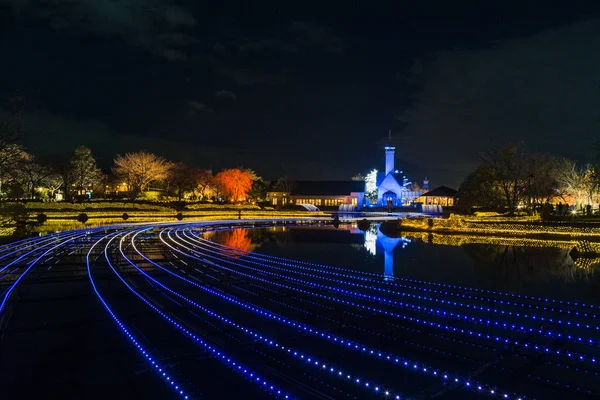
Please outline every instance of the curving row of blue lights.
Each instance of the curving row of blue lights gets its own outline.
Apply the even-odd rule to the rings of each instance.
[[[135,250],[147,261],[151,263],[156,267],[186,282],[207,292],[218,296],[232,303],[257,313],[262,316],[269,318],[277,322],[294,327],[299,330],[340,345],[347,349],[354,350],[381,360],[420,372],[443,381],[452,381],[456,383],[464,383],[466,388],[472,388],[477,391],[485,391],[488,393],[497,392],[498,390],[479,383],[474,383],[468,379],[459,377],[458,375],[441,371],[407,359],[403,357],[386,353],[380,350],[374,349],[370,349],[366,346],[350,340],[318,330],[307,325],[284,317],[268,310],[266,310],[246,302],[243,302],[236,298],[216,291],[167,269],[147,257],[136,248],[134,243]],[[184,252],[172,246],[162,237],[163,231],[158,235],[164,243],[173,250],[179,253],[200,261],[204,261],[199,258]],[[509,398],[520,399],[525,397],[514,394],[506,394],[504,398]],[[259,281],[270,283],[272,282],[258,277]],[[170,231],[166,230],[169,236]]]
[[[38,256],[28,263],[21,273],[6,290],[3,291],[0,303],[0,314],[3,312],[11,294],[21,281],[42,258],[50,253],[54,250],[65,245],[65,244],[85,235],[70,234],[62,237],[64,240],[44,251]],[[46,247],[52,244],[47,244],[30,251],[9,264],[2,269],[3,270],[14,264],[15,262],[19,261],[26,256],[33,253],[42,251]]]
[[[252,337],[262,343],[278,350],[302,362],[314,367],[320,371],[325,371],[331,373],[336,377],[340,377],[345,381],[360,383],[363,382],[366,388],[372,388],[374,393],[390,396],[390,390],[381,389],[383,385],[379,385],[357,376],[353,373],[349,374],[348,372],[334,366],[330,362],[323,360],[319,360],[313,356],[309,356],[303,349],[296,349],[279,344],[275,339],[269,337],[265,334],[252,330],[194,301],[170,288],[151,276],[145,272],[130,259],[126,255],[123,250],[123,242],[127,236],[123,236],[119,247],[122,257],[141,274],[146,278],[153,282],[161,288],[183,300],[194,307],[230,326],[232,326],[248,336]],[[398,394],[392,396],[397,399],[402,397]],[[135,236],[131,239],[133,244]]]
[[[431,281],[427,281],[400,277],[396,277],[392,280],[382,281],[380,274],[372,273],[367,271],[351,270],[346,268],[338,267],[298,260],[291,260],[287,258],[273,256],[271,255],[261,254],[260,257],[284,261],[292,261],[297,264],[308,265],[329,270],[335,270],[360,275],[371,276],[385,285],[401,287],[397,281],[428,286],[440,287],[455,290],[461,292],[473,292],[492,295],[498,297],[508,297],[514,299],[522,299],[528,301],[534,301],[552,305],[545,308],[537,305],[527,304],[523,304],[518,300],[514,301],[497,299],[493,297],[479,297],[473,296],[473,298],[505,305],[509,305],[539,309],[547,311],[571,314],[578,316],[600,318],[600,316],[572,310],[573,307],[600,309],[600,306],[578,302],[573,302],[565,300],[538,297],[506,292],[464,286]],[[561,305],[568,306],[568,309],[563,309],[556,307]],[[228,247],[226,246],[212,242],[216,245],[223,247]],[[197,239],[200,235],[195,235]],[[421,289],[426,291],[426,288]]]
[[[581,311],[589,305],[546,299],[542,306],[526,302],[543,302],[538,298],[507,294],[508,299],[495,299],[490,291],[469,289],[482,295],[460,293],[459,286],[396,278],[391,281],[383,281],[380,275],[242,251],[207,240],[196,234],[199,226],[213,230],[221,224],[239,224],[238,220],[221,222],[152,224],[121,226],[122,231],[104,235],[80,246],[78,239],[99,230],[82,230],[30,239],[0,247],[1,272],[6,276],[22,270],[10,287],[11,292],[35,266],[74,249],[87,247],[87,270],[93,291],[119,329],[163,381],[181,398],[191,397],[156,360],[152,353],[113,310],[93,279],[93,260],[103,246],[105,263],[126,288],[175,330],[206,351],[219,361],[269,394],[287,398],[292,397],[241,364],[204,341],[201,332],[167,312],[149,296],[128,282],[119,269],[130,264],[151,287],[170,301],[238,341],[239,332],[260,344],[252,351],[277,363],[308,367],[304,380],[323,375],[322,383],[328,386],[339,381],[347,393],[335,391],[345,397],[353,386],[370,395],[402,399],[402,395],[355,374],[343,358],[334,365],[315,346],[285,346],[266,333],[271,329],[260,324],[242,325],[243,315],[222,313],[186,296],[165,281],[163,271],[218,299],[239,307],[247,316],[265,318],[269,324],[277,324],[386,365],[392,365],[421,374],[443,383],[495,398],[524,399],[515,393],[482,384],[456,372],[446,372],[329,332],[290,318],[269,309],[284,308],[333,322],[338,320],[319,313],[319,308],[330,310],[342,303],[350,316],[363,317],[366,312],[388,316],[382,322],[391,327],[422,333],[441,340],[502,353],[494,344],[501,343],[518,347],[515,357],[533,361],[540,353],[554,356],[541,361],[559,368],[570,368],[575,372],[598,376],[598,372],[584,365],[598,365],[593,356],[533,343],[530,338],[515,340],[469,329],[473,324],[552,339],[575,344],[577,350],[598,344],[595,338],[528,327],[525,323],[552,323],[568,329],[600,330],[597,324],[579,320],[583,318],[598,318],[593,312]],[[170,266],[163,266],[141,251],[141,244],[153,238],[177,255]],[[435,338],[433,347],[409,340],[403,342],[416,349],[440,353],[451,358],[467,360],[457,352],[446,351]],[[528,378],[579,391],[579,387],[528,373]],[[210,275],[218,277],[220,273],[239,277],[244,284],[233,281],[227,285],[211,281]],[[130,245],[139,256],[158,268],[155,272],[142,267],[137,256],[128,259]],[[358,324],[349,328],[377,337],[393,337]],[[465,321],[464,329],[446,325],[440,318]],[[490,313],[506,320],[479,318],[477,313]],[[470,301],[487,301],[503,307],[481,306]],[[513,371],[501,364],[489,366],[500,370]],[[1,313],[10,293],[6,293],[0,304]],[[198,269],[196,262],[218,272]],[[534,312],[522,312],[509,307],[528,308]],[[415,324],[403,324],[397,320],[411,321]],[[282,290],[290,295],[281,298]],[[447,332],[462,333],[457,337]],[[455,307],[450,310],[436,307]],[[425,314],[417,317],[413,312]],[[521,319],[516,325],[510,322]]]
[[[467,334],[476,338],[486,340],[518,346],[522,346],[533,351],[545,354],[551,353],[563,357],[580,362],[596,363],[596,358],[588,354],[570,351],[553,350],[548,346],[527,342],[522,342],[497,335],[492,335],[488,333],[475,331],[470,329],[459,328],[397,313],[343,299],[280,283],[266,280],[255,275],[249,274],[213,263],[216,266],[237,274],[262,281],[285,289],[298,291],[302,293],[347,305],[379,314],[397,318],[443,330],[455,333]],[[366,296],[361,293],[349,291],[295,278],[282,276],[275,273],[252,267],[234,261],[228,260],[205,253],[199,252],[202,256],[249,270],[291,281],[300,286],[314,287],[343,293],[346,297],[359,298]],[[175,231],[177,238],[186,243],[194,245],[179,235],[179,231]],[[441,317],[445,310],[432,310]],[[198,253],[198,250],[187,248],[191,252]],[[579,342],[588,344],[581,338]],[[171,233],[169,229],[168,234],[172,241]],[[380,300],[374,298],[373,301],[380,302]],[[260,263],[250,262],[262,266]]]
[[[478,306],[426,296],[417,295],[404,292],[399,292],[342,280],[284,268],[265,264],[259,262],[247,261],[253,264],[263,266],[284,272],[292,273],[344,285],[393,294],[400,296],[433,302],[480,311],[486,311],[530,320],[536,323],[547,322],[574,328],[590,329],[600,331],[600,326],[549,318],[539,315],[530,315],[511,312],[488,307]],[[518,326],[505,322],[462,315],[451,312],[436,310],[423,306],[417,306],[381,297],[372,296],[365,294],[356,294],[360,297],[398,307],[407,307],[427,313],[434,313],[443,317],[461,319],[465,321],[478,324],[491,325],[501,329],[531,333],[535,333],[542,336],[555,337],[590,345],[596,345],[598,341],[593,339],[535,328],[528,328],[524,326]],[[281,264],[303,270],[314,270],[286,262]],[[327,289],[343,293],[349,292],[335,287],[327,286]],[[206,248],[210,248],[212,242],[205,240],[201,242]],[[228,250],[226,254],[235,257],[235,250]],[[218,251],[210,251],[214,254],[223,254]],[[191,238],[184,231],[183,236]],[[334,277],[343,275],[334,273]],[[248,257],[253,259],[257,257]]]
[[[436,286],[441,285],[437,283],[421,281],[417,281],[399,277],[395,277],[394,279],[382,280],[380,275],[363,271],[356,271],[343,268],[330,266],[268,255],[249,252],[244,253],[249,258],[280,263],[292,267],[305,269],[319,273],[326,274],[364,281],[372,282],[378,285],[391,286],[408,289],[452,296],[468,299],[483,301],[487,303],[496,303],[505,306],[513,306],[518,307],[531,308],[543,311],[563,313],[568,314],[562,318],[566,318],[570,315],[579,317],[600,318],[597,314],[582,313],[569,309],[573,306],[570,302],[565,302],[570,308],[568,309],[562,309],[558,307],[540,307],[539,305],[523,303],[518,301],[504,300],[493,297],[482,297],[461,293],[449,291],[443,291],[414,285],[402,284],[395,281],[405,281],[418,282],[423,285],[430,284]],[[239,256],[239,251],[230,247],[201,238],[197,235],[194,235],[194,240],[208,242],[213,246],[232,252],[237,251]],[[377,286],[367,287],[379,291],[396,294],[401,293],[387,290]],[[548,322],[563,324],[567,324],[565,321],[548,319]],[[600,329],[596,326],[582,325],[580,326],[590,329]],[[500,312],[500,310],[490,308],[486,308],[485,311],[496,312]],[[463,291],[469,291],[473,290],[472,288],[456,287]],[[519,316],[519,313],[507,311],[506,314]],[[498,296],[498,292],[494,292],[494,296]],[[306,264],[310,267],[301,267]],[[441,284],[443,286],[454,286],[450,285]],[[540,320],[544,321],[543,316]]]
[[[95,247],[103,241],[108,239],[109,243],[115,238],[117,233],[112,233],[102,237],[91,246],[86,256],[86,263],[89,280],[96,295],[113,320],[146,361],[159,376],[181,397],[187,400],[189,397],[183,390],[154,357],[152,357],[149,350],[143,346],[140,342],[130,331],[126,326],[117,316],[99,291],[95,283],[91,269],[90,257]],[[108,262],[108,256],[106,252],[108,245],[105,248],[105,255]],[[109,266],[114,270],[113,266],[109,262]]]
[[[236,361],[205,341],[188,329],[162,311],[129,285],[117,271],[111,262],[108,254],[108,250],[112,241],[117,237],[113,236],[106,245],[104,250],[106,261],[115,274],[119,279],[128,289],[148,306],[177,330],[189,338],[196,344],[204,348],[218,360],[238,373],[244,376],[261,387],[275,395],[280,396],[286,399],[290,398],[289,394],[284,392],[247,367]],[[153,279],[142,271],[127,258],[124,258],[147,277]],[[124,256],[121,246],[120,248],[121,254]]]

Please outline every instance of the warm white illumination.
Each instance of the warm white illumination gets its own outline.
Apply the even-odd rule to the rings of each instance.
[[[375,191],[377,188],[377,175],[378,171],[374,168],[372,171],[368,173],[365,179],[366,187],[366,191],[369,193]]]

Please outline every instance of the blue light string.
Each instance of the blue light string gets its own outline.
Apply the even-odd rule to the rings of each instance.
[[[0,272],[2,272],[11,266],[17,263],[33,253],[37,252],[57,242],[53,239],[60,239],[59,240],[63,238],[72,236],[74,233],[70,232],[68,232],[63,235],[60,236],[60,238],[56,237],[51,240],[50,242],[43,245],[35,248],[18,257],[14,260],[0,268]],[[15,251],[19,253],[20,250]]]
[[[402,319],[455,333],[465,333],[477,338],[515,345],[521,345],[533,351],[544,353],[551,353],[562,356],[566,356],[579,362],[596,362],[595,357],[582,353],[568,351],[562,352],[559,350],[554,351],[546,346],[526,342],[520,343],[519,341],[462,328],[458,328],[400,314],[368,306],[338,298],[321,294],[271,281],[222,266],[213,262],[209,262],[213,265],[235,273],[252,279],[256,279],[272,285],[322,298],[373,312]],[[267,275],[278,276],[276,274],[234,262],[222,259],[203,253],[201,255],[258,272]],[[204,262],[208,261],[186,254],[188,256]],[[180,237],[176,231],[177,238],[184,242],[190,243]],[[179,245],[193,252],[197,251],[180,244]],[[291,278],[287,279],[303,282],[302,280]],[[312,284],[314,286],[323,287],[326,285]],[[174,240],[171,236],[169,230],[168,234],[171,240]],[[306,286],[311,286],[311,283],[305,283]]]
[[[364,382],[367,388],[372,388],[376,394],[390,395],[390,391],[381,388],[382,386],[358,377],[354,373],[349,374],[338,367],[334,367],[328,362],[324,360],[319,360],[313,356],[306,355],[303,350],[284,346],[279,344],[276,340],[258,332],[256,332],[204,306],[173,290],[152,277],[141,269],[130,259],[125,254],[122,247],[123,242],[127,235],[123,235],[119,247],[122,257],[142,275],[163,289],[183,300],[189,304],[213,317],[218,319],[224,323],[234,327],[243,333],[254,338],[267,345],[281,351],[291,356],[320,370],[330,371],[334,376],[343,378],[347,381],[356,381],[356,383]],[[400,395],[396,395],[395,398],[400,400]],[[134,241],[135,236],[130,240]]]
[[[573,302],[565,300],[545,298],[525,295],[514,293],[490,290],[443,283],[398,277],[394,277],[393,281],[401,281],[426,285],[449,288],[461,291],[469,291],[490,294],[496,296],[508,297],[561,305],[580,307],[585,308],[600,309],[600,305],[595,305],[579,302]],[[376,277],[381,277],[381,275],[364,271],[360,271],[304,261],[297,260],[293,260],[294,262],[313,266],[350,272],[365,275],[370,275]],[[275,259],[290,260],[286,258],[263,254],[262,256]],[[386,285],[393,285],[396,283],[391,280],[380,282]],[[579,313],[574,314],[579,316]],[[489,300],[492,301],[491,297]]]
[[[553,381],[535,375],[529,374],[527,376],[533,379],[537,379],[539,381],[543,381],[547,383],[561,385],[565,386],[565,387],[570,389],[571,388],[569,384],[565,383],[566,384],[561,384],[561,382],[557,381]],[[159,265],[154,263],[158,268],[162,269],[171,274],[176,275],[170,271],[163,268]],[[140,253],[138,249],[138,252],[142,257],[146,259],[150,262],[152,262],[152,260],[150,260],[141,253]],[[433,336],[440,337],[445,339],[449,339],[446,337],[440,336],[436,334],[432,334]],[[577,392],[583,390],[579,387],[576,388]],[[223,296],[217,292],[213,292],[219,296]],[[453,340],[463,343],[467,343],[462,341],[458,340]],[[188,282],[194,285],[196,283],[194,282]],[[584,371],[585,373],[589,373],[589,371],[585,370]],[[477,346],[471,343],[469,343],[470,345],[475,346]],[[591,390],[587,390],[588,393],[591,393]],[[197,286],[202,288],[203,287],[199,285],[195,285]],[[548,364],[553,364],[552,362],[548,362]],[[575,370],[579,370],[579,368],[575,368]],[[166,244],[170,247],[173,247],[168,245],[168,243],[165,243]],[[163,240],[163,243],[165,239],[160,239]],[[423,347],[427,347],[425,346],[420,346]],[[555,365],[559,365],[561,364],[557,364]],[[506,368],[502,368],[503,370]],[[181,278],[184,279],[185,281],[185,278]],[[496,368],[496,366],[493,367]],[[586,391],[585,388],[584,391]],[[134,245],[135,247],[135,242]],[[175,256],[177,259],[176,255]],[[244,306],[246,305],[241,305]],[[430,334],[432,333],[427,333]],[[439,350],[434,350],[437,351]],[[525,356],[520,356],[523,357]]]
[[[86,263],[89,280],[96,295],[111,317],[115,321],[117,325],[137,350],[146,360],[153,369],[163,380],[167,382],[176,393],[185,400],[187,400],[189,397],[179,386],[163,368],[160,363],[155,360],[150,354],[149,350],[145,348],[133,334],[128,330],[126,326],[116,315],[100,293],[96,285],[91,271],[90,256],[95,247],[104,240],[109,238],[113,239],[117,233],[113,233],[106,235],[92,245],[89,250],[86,257]],[[106,246],[105,248],[105,256],[106,254]],[[110,267],[114,269],[109,263]]]
[[[40,259],[53,250],[63,245],[68,242],[83,236],[82,234],[78,236],[73,236],[54,246],[44,252],[39,256],[30,262],[23,272],[19,276],[3,293],[2,301],[0,304],[0,315],[4,309],[11,294],[20,282],[30,271],[37,263]],[[40,249],[36,249],[26,254],[28,254]]]
[[[435,315],[446,318],[455,318],[472,323],[496,327],[501,329],[526,333],[536,333],[541,336],[556,337],[571,341],[593,346],[597,344],[594,339],[582,337],[575,335],[556,333],[547,330],[531,328],[520,326],[501,321],[494,321],[455,313],[443,310],[401,302],[389,299],[351,291],[294,278],[289,276],[287,279],[297,282],[302,282],[309,286],[316,286],[354,297],[364,298],[373,301],[402,308],[410,308],[419,312]],[[332,282],[339,284],[373,290],[386,291],[381,289],[360,284],[316,275],[299,271],[294,271],[284,268],[247,260],[247,262],[253,264],[276,270]],[[470,308],[476,310],[475,306],[466,305],[460,303],[437,299],[430,297],[401,292],[392,292],[398,295],[412,298],[440,303],[453,306]],[[549,321],[575,328],[600,330],[599,326],[582,325],[578,323],[564,322],[560,320],[556,321],[549,319]],[[536,322],[545,321],[545,317],[521,315],[494,309],[495,312],[517,316]],[[222,254],[222,252],[205,249],[212,247],[206,243],[201,243],[202,249],[215,254]],[[236,257],[231,254],[223,254],[231,259]],[[184,230],[183,235],[189,238]],[[482,306],[480,310],[485,310]]]
[[[452,374],[441,371],[407,359],[400,356],[395,356],[376,349],[369,349],[364,345],[333,335],[320,331],[302,323],[294,321],[272,312],[250,305],[239,300],[232,296],[225,295],[186,278],[164,267],[147,257],[137,249],[134,242],[134,248],[140,256],[158,268],[186,282],[207,292],[218,296],[232,303],[256,312],[261,315],[279,322],[283,324],[287,324],[307,333],[329,340],[345,348],[360,351],[365,354],[406,367],[416,372],[420,372],[445,381],[452,378],[456,382],[464,382],[466,386],[478,391],[486,391],[488,392],[497,391],[497,389],[489,388],[487,385],[474,383],[468,379],[460,378]],[[162,237],[163,230],[159,234],[162,242],[175,251],[195,259],[201,260],[169,245]],[[513,395],[513,398],[520,399],[525,398],[521,396]],[[258,279],[266,282],[266,280]]]
[[[155,306],[148,300],[142,296],[129,285],[116,270],[110,260],[108,254],[108,248],[116,236],[113,236],[105,246],[105,257],[108,264],[115,274],[128,289],[164,319],[186,336],[190,338],[198,345],[202,346],[214,355],[221,362],[231,368],[235,371],[251,379],[255,383],[276,395],[289,399],[290,395],[283,392],[272,385],[246,367],[243,367],[240,363],[233,360],[217,349],[206,342],[163,312]]]
[[[516,302],[488,297],[480,297],[467,294],[444,291],[411,285],[397,283],[392,280],[383,280],[381,275],[376,275],[368,272],[358,271],[355,273],[364,274],[368,274],[368,277],[358,276],[348,273],[342,273],[329,271],[329,269],[340,270],[347,272],[352,271],[342,268],[323,266],[322,269],[301,266],[306,265],[314,266],[319,264],[310,263],[266,255],[254,252],[245,252],[246,257],[258,260],[263,260],[274,263],[271,259],[276,260],[282,264],[294,268],[298,268],[324,274],[371,282],[375,284],[433,293],[473,300],[483,301],[524,308],[532,308],[544,311],[564,313],[579,317],[600,318],[595,314],[580,313],[575,311],[551,307],[541,307],[520,302]],[[600,330],[600,326],[592,326],[575,322],[572,323],[566,320],[557,320],[553,318],[547,318],[541,317],[533,319],[554,323],[588,329]],[[199,243],[204,243],[212,247],[216,247],[228,250],[239,255],[239,251],[228,246],[201,238],[197,235],[190,235],[184,233],[185,236]],[[518,317],[523,317],[523,315],[517,312],[499,310],[495,308],[489,308],[479,307],[480,310],[490,312],[506,314]],[[411,296],[403,292],[399,292],[375,286],[371,286],[363,285],[362,287],[373,290],[398,295]],[[469,308],[477,308],[476,306],[467,304],[452,302],[447,303],[457,306]],[[427,297],[417,297],[420,299],[424,299],[443,303],[444,301]],[[358,286],[358,284],[348,283],[346,284]],[[398,281],[404,278],[397,278]],[[372,275],[376,277],[369,277]]]

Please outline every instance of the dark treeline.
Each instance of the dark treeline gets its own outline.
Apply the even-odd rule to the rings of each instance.
[[[213,200],[235,202],[257,202],[265,200],[268,183],[250,169],[238,168],[226,169],[215,174],[210,169],[196,168],[180,162],[172,162],[154,154],[142,151],[116,156],[111,170],[103,171],[98,167],[91,149],[81,146],[76,148],[70,156],[41,159],[28,152],[21,142],[26,132],[26,122],[24,118],[24,102],[18,98],[12,98],[0,123],[0,197],[6,199],[69,200],[81,200],[95,198],[119,198],[156,200],[160,199],[177,200]]]
[[[583,214],[591,214],[597,212],[600,201],[600,159],[597,158],[595,163],[580,165],[571,160],[548,154],[529,153],[522,144],[512,144],[504,148],[492,150],[483,156],[480,166],[465,179],[459,190],[459,207],[465,210],[472,210],[476,208],[495,209],[507,209],[511,212],[522,210],[530,212],[541,211],[551,212],[557,209]]]

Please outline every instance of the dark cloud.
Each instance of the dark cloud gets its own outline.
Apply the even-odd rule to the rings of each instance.
[[[197,23],[196,19],[192,16],[188,10],[179,6],[171,5],[166,5],[165,8],[164,16],[167,22],[172,25],[177,26],[194,27]]]
[[[334,176],[347,176],[348,172],[345,168],[329,165],[325,159],[308,160],[300,154],[293,154],[265,149],[247,149],[222,145],[217,147],[186,141],[184,145],[173,137],[157,138],[117,131],[109,125],[97,120],[73,119],[51,113],[46,110],[35,110],[27,113],[26,117],[29,122],[29,133],[27,137],[28,150],[43,159],[51,156],[70,154],[80,145],[89,147],[102,168],[110,168],[116,154],[146,150],[175,161],[182,161],[195,166],[217,170],[241,166],[252,168],[268,179],[275,179],[278,175],[286,175],[299,179],[317,179],[322,176],[322,171],[328,170]],[[310,175],[311,171],[317,171],[316,175]],[[106,146],[111,142],[114,146]]]
[[[249,40],[245,41],[239,45],[239,52],[261,52],[267,50],[275,50],[294,53],[299,51],[298,45],[295,43],[287,42],[283,40],[275,38],[269,38],[271,39],[266,39],[251,41]]]
[[[224,35],[228,40],[218,40],[208,49],[206,53],[198,57],[204,65],[209,65],[215,73],[227,78],[237,85],[249,87],[266,86],[282,86],[293,80],[292,73],[300,70],[297,66],[322,55],[323,52],[335,55],[342,55],[345,47],[345,42],[328,28],[301,21],[296,21],[285,25],[287,28],[279,33],[277,37],[270,36],[254,38],[245,37],[241,34],[235,35]]]
[[[345,44],[343,39],[333,33],[330,29],[307,22],[303,21],[296,21],[291,24],[291,29],[296,35],[298,42],[309,48],[317,48],[329,53],[336,54],[341,54],[344,52]]]
[[[185,8],[171,4],[168,0],[0,0],[0,4],[9,5],[16,17],[32,17],[47,21],[52,28],[75,34],[83,32],[100,36],[120,38],[133,46],[138,46],[170,60],[182,60],[187,59],[185,47],[197,42],[185,32],[196,25],[196,20]]]
[[[186,104],[188,105],[190,111],[196,113],[214,113],[214,110],[210,107],[203,103],[202,103],[195,101],[190,101]]]
[[[230,99],[234,100],[237,99],[237,95],[233,92],[228,90],[220,90],[214,93],[215,97],[221,98]]]
[[[417,164],[433,179],[455,185],[478,163],[478,155],[485,149],[505,145],[509,142],[522,141],[533,151],[547,151],[586,161],[585,157],[591,156],[590,147],[597,140],[600,129],[600,90],[600,57],[596,51],[600,46],[600,20],[596,20],[553,30],[545,31],[525,39],[498,42],[490,49],[474,51],[468,50],[438,52],[436,61],[424,67],[422,88],[413,100],[413,104],[400,119],[407,124],[399,141],[397,152],[411,162]]]

